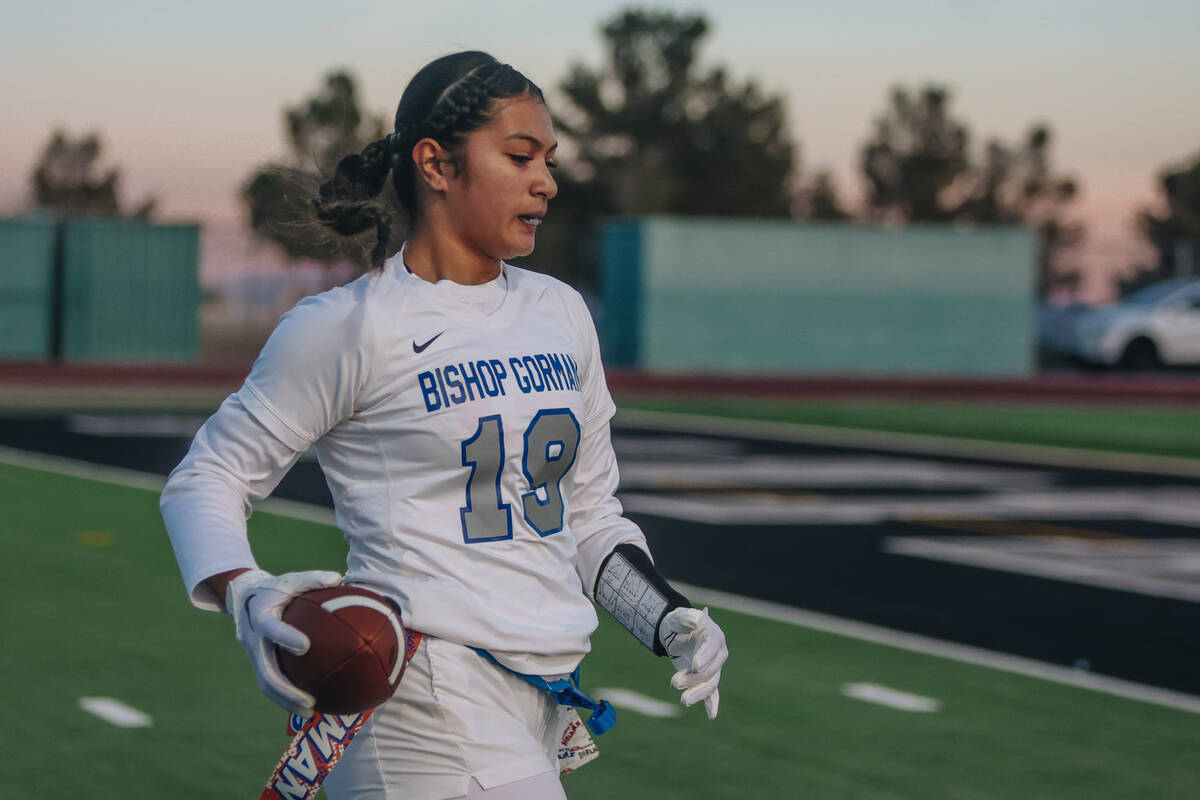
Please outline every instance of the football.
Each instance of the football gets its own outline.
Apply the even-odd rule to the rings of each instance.
[[[354,714],[379,705],[392,695],[404,672],[405,633],[398,609],[385,597],[364,588],[344,585],[301,593],[284,608],[282,619],[308,636],[311,648],[303,655],[298,656],[276,647],[277,658],[282,672],[293,684],[315,697],[315,710],[323,713]]]

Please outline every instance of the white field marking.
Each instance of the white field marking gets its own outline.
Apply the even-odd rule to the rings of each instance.
[[[101,465],[81,460],[0,446],[0,462],[14,466],[43,471],[132,488],[161,492],[165,481],[165,477],[151,473]]]
[[[642,456],[686,458],[733,459],[739,458],[745,451],[745,446],[739,442],[702,438],[692,436],[672,437],[642,437],[613,434],[611,438],[614,450],[619,458]]]
[[[607,700],[614,706],[652,717],[661,718],[672,718],[681,716],[682,710],[678,705],[652,698],[629,689],[609,687],[601,687],[590,691],[593,696]]]
[[[905,711],[931,713],[940,710],[940,702],[936,699],[913,694],[870,683],[847,683],[842,686],[842,694],[848,697]]]
[[[1040,577],[1185,601],[1200,602],[1200,585],[1196,580],[1200,558],[1200,542],[1184,539],[1135,539],[1116,542],[1057,539],[1047,541],[1008,537],[887,537],[881,545],[885,552]]]
[[[859,455],[749,455],[737,459],[733,469],[730,461],[699,459],[626,461],[621,468],[621,490],[701,490],[711,488],[863,488],[874,487],[936,489],[1026,490],[1052,486],[1057,476],[1051,472],[1000,467],[944,463],[917,458]]]
[[[702,493],[656,494],[633,491],[618,493],[625,510],[716,525],[814,525],[871,524],[891,520],[919,522],[924,518],[967,518],[1025,520],[1104,520],[1121,519],[1200,527],[1200,488],[1169,486],[1113,489],[1090,488],[1037,491],[1005,491],[962,497],[905,497],[893,495],[817,496],[764,496],[761,491],[734,499],[727,494],[718,495]]]
[[[104,437],[181,437],[192,438],[205,421],[205,417],[178,416],[161,414],[149,415],[93,415],[77,414],[66,417],[66,428],[73,433]]]
[[[772,441],[826,444],[851,448],[885,449],[918,453],[1032,463],[1054,466],[1121,471],[1200,478],[1200,459],[1135,454],[1109,451],[1011,443],[794,423],[773,422],[643,410],[621,410],[615,419],[618,425],[633,428],[650,428],[663,431],[737,436]]]
[[[866,623],[675,582],[675,587],[696,604],[707,604],[758,617],[933,656],[1003,671],[1184,711],[1200,714],[1200,696],[1142,684],[916,634],[898,631]]]
[[[926,654],[1028,676],[1194,713],[1200,713],[1200,697],[1063,667],[1033,660],[809,611],[677,582],[676,587],[694,600],[746,614]],[[164,478],[148,473],[105,467],[66,458],[42,455],[0,446],[0,462],[124,486],[161,491]],[[333,513],[324,508],[295,502],[267,500],[259,506],[277,515],[333,525]]]
[[[161,493],[166,480],[164,476],[118,467],[100,465],[80,460],[0,446],[0,463],[120,486]],[[269,498],[254,505],[256,511],[327,525],[336,526],[334,512],[326,507],[276,498]]]
[[[147,714],[116,699],[105,697],[80,697],[77,702],[80,708],[106,721],[115,726],[124,728],[149,727],[153,724],[152,718]]]

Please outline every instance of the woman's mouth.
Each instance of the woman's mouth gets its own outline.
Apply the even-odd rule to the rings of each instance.
[[[518,218],[522,222],[535,228],[542,223],[542,217],[537,215],[519,215]]]

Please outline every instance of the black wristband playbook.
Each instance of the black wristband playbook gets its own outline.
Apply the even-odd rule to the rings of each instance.
[[[593,592],[596,602],[612,614],[614,618],[657,655],[667,655],[658,633],[659,626],[664,616],[677,607],[693,607],[684,596],[670,586],[666,580],[657,570],[644,550],[631,543],[617,545],[601,565]]]

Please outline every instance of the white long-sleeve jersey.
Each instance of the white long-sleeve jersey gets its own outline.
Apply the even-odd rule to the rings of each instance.
[[[585,655],[598,618],[588,597],[603,559],[620,543],[647,544],[614,497],[618,476],[608,425],[615,410],[605,384],[594,326],[579,293],[552,278],[506,265],[496,280],[480,286],[427,282],[411,274],[397,255],[379,271],[301,302],[282,318],[239,391],[227,399],[197,434],[186,457],[172,473],[162,494],[161,509],[191,600],[202,609],[219,607],[203,579],[227,570],[255,566],[245,531],[253,502],[268,495],[302,452],[314,447],[334,498],[336,519],[349,545],[346,581],[368,586],[397,600],[407,625],[429,634],[490,651],[507,667],[530,674],[568,673]]]

